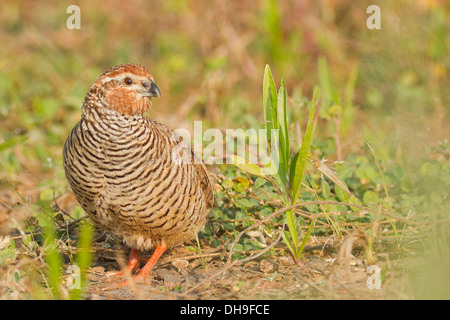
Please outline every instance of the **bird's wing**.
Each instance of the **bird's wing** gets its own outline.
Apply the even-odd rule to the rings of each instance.
[[[204,194],[207,206],[207,208],[212,208],[214,204],[213,184],[212,183],[211,179],[205,166],[203,163],[198,163],[195,160],[193,165],[196,170],[198,175],[200,179],[200,184]],[[195,157],[192,147],[191,149],[192,155],[192,156],[193,161]]]
[[[191,156],[190,163],[195,169],[199,179],[200,179],[200,185],[205,196],[207,208],[212,208],[214,205],[214,200],[213,185],[211,179],[205,166],[202,161],[201,161],[195,156],[193,148],[187,143],[181,139],[179,141],[180,135],[169,128],[164,124],[152,119],[148,119],[149,126],[153,126],[157,127],[160,132],[168,136],[171,140],[174,145],[178,145],[177,144],[189,154],[189,148],[191,151]]]

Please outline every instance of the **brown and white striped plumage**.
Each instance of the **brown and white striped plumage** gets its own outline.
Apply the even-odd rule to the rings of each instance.
[[[207,171],[203,164],[198,164],[174,161],[172,153],[188,152],[192,154],[191,148],[170,129],[161,123],[142,116],[151,106],[151,97],[161,95],[151,76],[143,66],[127,64],[115,67],[101,75],[90,89],[83,103],[81,121],[76,124],[66,141],[63,151],[65,174],[78,201],[94,222],[99,226],[121,237],[128,246],[138,250],[146,250],[156,246],[171,247],[192,238],[204,225],[207,213],[214,203],[212,187]]]

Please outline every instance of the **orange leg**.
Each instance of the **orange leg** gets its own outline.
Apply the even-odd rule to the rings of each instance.
[[[146,279],[151,271],[153,267],[164,252],[166,251],[167,247],[164,245],[160,245],[156,247],[154,252],[152,256],[145,265],[133,279],[133,280],[137,281],[141,281]],[[115,286],[121,287],[125,287],[129,285],[129,281],[125,280],[115,284],[117,285]],[[136,260],[139,261],[139,259]]]
[[[128,265],[126,269],[127,270],[128,270],[131,272],[135,271],[139,268],[140,254],[138,250],[133,248],[130,254]]]
[[[139,268],[140,254],[138,250],[133,248],[130,254],[129,261],[127,266],[125,270],[110,273],[110,276],[115,277],[124,277],[130,274],[135,271]]]
[[[155,249],[155,250],[152,256],[145,265],[139,272],[135,277],[136,280],[143,280],[147,278],[150,272],[163,253],[166,251],[167,247],[164,245],[158,245]]]

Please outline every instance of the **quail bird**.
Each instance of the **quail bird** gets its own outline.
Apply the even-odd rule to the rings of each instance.
[[[198,231],[204,227],[207,213],[214,203],[212,183],[204,164],[195,157],[191,148],[179,135],[160,122],[145,117],[144,113],[152,107],[151,97],[160,97],[160,91],[151,75],[143,66],[136,64],[124,64],[112,68],[101,75],[91,87],[84,100],[82,107],[82,117],[72,130],[65,143],[63,150],[63,155],[65,174],[77,200],[97,226],[105,229],[122,238],[125,244],[132,248],[127,268],[131,272],[139,269],[140,251],[154,249],[153,255],[134,278],[139,280],[146,279],[152,268],[165,250],[193,238]]]

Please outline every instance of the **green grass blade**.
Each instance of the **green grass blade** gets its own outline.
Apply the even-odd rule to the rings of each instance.
[[[263,86],[263,101],[264,113],[265,127],[267,131],[267,136],[269,141],[270,139],[270,130],[273,129],[273,120],[271,107],[272,103],[271,98],[271,93],[269,77],[270,72],[270,68],[267,64],[264,71]]]
[[[285,81],[284,76],[281,80],[281,85],[278,93],[277,102],[277,113],[278,123],[280,130],[280,164],[283,168],[284,173],[289,172],[289,163],[290,147],[289,136],[287,115],[286,106],[287,95]]]
[[[274,128],[273,120],[273,116],[271,107],[272,103],[272,97],[270,91],[270,89],[264,89],[265,94],[264,99],[264,112],[265,128],[267,132],[267,140],[270,141],[271,137],[271,132]]]
[[[288,145],[288,138],[286,138],[287,130],[280,129],[279,119],[280,119],[278,104],[278,99],[276,85],[269,66],[266,65],[264,74],[263,87],[264,114],[265,116],[265,127],[267,130],[268,141],[271,141],[272,157],[275,162],[279,164],[278,176],[282,183],[282,188],[285,192],[288,181],[287,177],[288,167]],[[272,142],[272,130],[274,129],[279,130],[277,136],[279,138]],[[281,112],[285,115],[285,110]]]
[[[291,238],[291,242],[293,246],[293,250],[291,250],[293,254],[294,257],[297,257],[298,243],[298,237],[297,228],[295,222],[295,217],[292,209],[291,209],[287,211],[286,210],[286,215],[288,228],[290,237]]]
[[[349,130],[354,124],[355,117],[357,112],[355,107],[353,103],[355,88],[359,70],[359,65],[357,64],[352,66],[348,80],[345,87],[345,92],[344,97],[342,117],[341,121],[340,130],[340,134],[343,134]]]
[[[321,89],[323,93],[323,97],[328,101],[332,101],[335,104],[340,104],[338,95],[334,89],[334,88],[331,77],[330,76],[328,68],[328,64],[326,58],[322,56],[322,57],[319,58],[318,65],[319,81]]]
[[[270,139],[271,129],[277,129],[278,127],[277,112],[276,108],[277,104],[277,94],[275,82],[272,75],[269,65],[266,65],[264,73],[263,86],[263,102],[264,106],[265,126],[266,130],[267,128],[268,139]]]
[[[39,218],[44,226],[43,229],[43,233],[45,241],[45,247],[44,260],[46,263],[46,275],[53,297],[58,299],[61,298],[61,287],[63,261],[58,249],[56,241],[56,227],[51,217],[50,208],[44,208],[44,212],[41,213]]]
[[[296,251],[293,247],[291,242],[289,238],[290,237],[290,233],[288,231],[284,231],[282,234],[282,238],[285,243],[287,246],[289,250],[292,254],[293,257],[297,256],[296,255]]]
[[[20,136],[16,136],[6,141],[7,142],[0,143],[0,152],[1,152],[9,148],[11,148],[22,143],[29,138],[25,135],[18,135]]]
[[[315,224],[316,218],[314,218],[311,222],[311,223],[308,229],[306,234],[303,239],[301,244],[296,253],[296,256],[297,260],[301,257],[303,250],[305,246],[313,228]]]
[[[317,93],[317,88],[314,91],[306,130],[298,156],[294,158],[295,160],[292,169],[295,171],[291,174],[292,178],[291,185],[291,196],[290,194],[291,205],[295,204],[301,184],[308,157],[309,155],[312,138],[312,134],[314,121],[315,111],[315,104]]]
[[[289,190],[290,192],[289,196],[291,197],[292,191],[292,181],[293,183],[295,173],[295,169],[299,154],[299,150],[292,158],[290,167],[289,172],[289,178],[290,186]]]
[[[80,228],[80,233],[78,247],[78,252],[76,260],[80,271],[80,277],[79,281],[80,287],[78,288],[74,288],[71,292],[71,300],[77,300],[81,298],[85,287],[86,274],[92,262],[92,254],[91,249],[92,245],[92,241],[94,233],[94,227],[88,222],[84,221]]]

